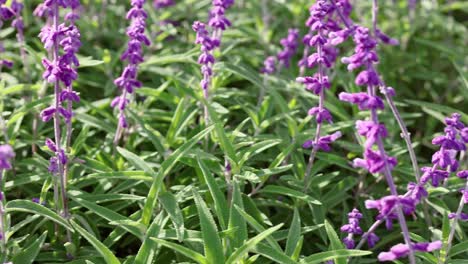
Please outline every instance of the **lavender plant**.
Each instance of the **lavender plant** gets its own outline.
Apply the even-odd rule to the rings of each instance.
[[[45,144],[50,151],[54,153],[49,162],[49,172],[59,179],[55,181],[54,191],[57,212],[61,207],[61,213],[66,220],[70,217],[69,213],[67,191],[67,183],[68,179],[66,167],[69,161],[69,158],[66,152],[71,138],[71,121],[73,114],[71,106],[72,102],[79,102],[79,96],[72,88],[73,83],[78,77],[76,70],[79,63],[76,53],[81,45],[79,29],[73,24],[77,17],[74,12],[79,6],[79,1],[77,0],[66,2],[51,0],[46,0],[43,4],[43,9],[48,11],[52,16],[52,23],[43,27],[39,36],[46,50],[50,51],[52,55],[51,59],[45,58],[41,61],[45,69],[43,77],[47,82],[53,84],[54,90],[54,104],[41,111],[41,117],[44,123],[53,120],[54,126],[54,140],[47,138]],[[66,145],[64,146],[62,142],[62,132],[61,125],[62,119],[66,125]],[[70,8],[73,10],[64,17],[64,22],[61,22],[60,11],[61,8]],[[59,202],[59,195],[62,203],[59,206]],[[59,187],[57,182],[61,182]],[[71,240],[70,235],[67,240]]]
[[[114,84],[122,90],[121,95],[116,97],[111,103],[111,107],[118,109],[118,125],[114,139],[114,145],[117,146],[124,130],[128,125],[125,110],[130,101],[129,98],[134,93],[135,89],[140,88],[143,84],[137,79],[138,71],[138,66],[144,61],[143,56],[143,46],[150,46],[150,41],[145,34],[147,13],[143,8],[145,1],[143,0],[132,0],[131,2],[132,8],[127,12],[126,19],[131,20],[130,25],[127,29],[127,35],[129,38],[127,48],[121,56],[121,60],[128,62],[119,78],[115,79]]]
[[[1,56],[15,62],[11,70],[4,69],[0,86],[0,123],[4,145],[0,146],[0,230],[1,240],[0,263],[168,263],[175,262],[212,263],[373,263],[379,261],[402,263],[462,263],[468,256],[465,249],[468,199],[466,149],[468,134],[463,75],[463,41],[467,31],[459,20],[464,11],[457,5],[434,6],[430,3],[421,4],[415,18],[423,22],[406,27],[408,12],[403,1],[383,5],[379,17],[377,1],[317,0],[307,12],[302,1],[240,1],[232,18],[227,13],[234,1],[107,1],[47,0],[37,6],[33,14],[44,18],[46,26],[39,35],[47,49],[43,52],[35,40],[38,19],[31,16],[31,1],[0,1],[0,19],[16,20],[11,27],[4,26],[0,34],[6,50]],[[112,152],[113,111],[119,119],[117,146],[123,137],[130,103],[137,89],[142,102],[132,117],[132,134],[117,152]],[[216,103],[201,99],[210,109],[210,119],[199,123],[196,110],[201,98],[190,88],[200,66],[203,74],[202,89],[208,100],[216,87]],[[201,54],[193,50],[191,22],[210,4],[207,23],[193,23]],[[292,62],[298,47],[298,32],[306,32],[304,52],[299,66]],[[146,26],[164,20],[175,26],[148,35]],[[30,80],[23,76],[22,50],[10,47],[23,47],[28,56]],[[271,90],[271,95],[259,105],[252,100],[264,86]],[[114,101],[114,108],[106,107],[108,96],[116,84],[122,91]],[[274,55],[269,57],[270,36],[283,36]],[[127,46],[120,47],[119,34],[129,21]],[[45,108],[40,117],[55,125],[39,122],[30,126],[36,110]],[[342,60],[357,76],[343,71],[336,59],[350,53]],[[289,81],[292,72],[306,88],[304,92]],[[399,44],[397,40],[385,35],[384,28],[403,42],[396,49],[382,46]],[[119,55],[123,49],[123,72],[113,85],[115,71],[121,73]],[[46,147],[31,151],[29,146],[44,138]],[[295,148],[298,140],[311,150],[310,156]],[[220,44],[227,39],[222,51],[224,63],[217,64]],[[264,68],[256,70],[258,58],[265,54]],[[343,101],[358,105],[351,114]],[[352,130],[354,122],[357,129],[350,135],[341,136],[341,132]],[[43,57],[46,69],[42,79],[40,61]],[[306,28],[297,27],[309,16]],[[318,104],[307,111],[311,99]],[[20,95],[32,91],[30,99]],[[199,55],[201,66],[192,58]],[[148,42],[159,44],[146,49]],[[311,118],[299,118],[308,112]],[[437,120],[445,121],[444,129]]]

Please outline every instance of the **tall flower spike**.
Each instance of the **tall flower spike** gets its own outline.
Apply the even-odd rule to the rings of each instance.
[[[79,1],[45,0],[41,7],[42,11],[46,12],[50,15],[51,23],[44,26],[41,30],[39,36],[42,42],[51,55],[51,58],[44,58],[42,62],[45,69],[43,77],[47,82],[53,84],[55,99],[53,105],[43,110],[40,114],[44,122],[54,119],[54,140],[47,139],[46,144],[49,150],[55,154],[50,158],[49,171],[59,178],[60,186],[60,195],[58,194],[59,190],[57,182],[54,187],[56,210],[60,211],[58,197],[62,199],[61,205],[62,214],[65,218],[69,218],[67,191],[66,192],[67,180],[66,172],[63,168],[67,166],[68,160],[66,152],[66,147],[62,146],[61,119],[67,124],[67,131],[71,131],[71,119],[73,114],[70,106],[65,106],[65,102],[75,102],[79,101],[79,95],[72,90],[73,81],[77,79],[78,75],[75,68],[80,64],[75,54],[81,45],[79,32],[76,26],[68,19],[68,15],[63,19],[68,22],[60,23],[60,8],[67,8],[76,9],[79,5]],[[70,233],[68,233],[68,240],[71,241]]]
[[[356,86],[367,86],[367,94],[360,93],[352,95],[344,93],[340,94],[341,100],[357,104],[361,109],[370,110],[370,120],[358,123],[358,129],[361,134],[367,137],[364,154],[364,159],[357,159],[354,164],[365,168],[371,173],[383,173],[390,188],[391,195],[383,198],[378,201],[368,201],[365,207],[379,210],[379,217],[384,216],[395,208],[396,212],[393,218],[398,219],[400,224],[408,251],[406,254],[398,255],[399,257],[408,255],[410,259],[410,263],[415,264],[415,259],[414,252],[405,218],[403,213],[411,213],[414,208],[414,204],[412,200],[408,200],[399,196],[392,176],[392,169],[396,164],[396,160],[388,156],[385,150],[383,142],[384,132],[384,125],[379,122],[377,110],[382,108],[381,100],[376,94],[376,88],[380,84],[378,76],[373,66],[379,59],[376,51],[377,41],[368,28],[358,26],[353,31],[353,38],[356,45],[355,52],[352,56],[343,58],[342,62],[348,65],[348,70],[352,71],[359,68],[363,68],[357,76],[355,80]],[[368,133],[371,129],[376,132]],[[376,151],[371,147],[376,146]]]
[[[211,29],[211,33],[206,24],[199,21],[195,21],[192,26],[192,28],[196,33],[196,37],[195,44],[199,44],[201,47],[201,54],[199,55],[198,62],[201,66],[201,72],[203,76],[200,85],[203,91],[203,96],[207,101],[209,97],[209,90],[211,85],[213,74],[213,66],[215,62],[215,58],[213,52],[216,48],[220,47],[222,36],[222,32],[231,26],[231,22],[226,18],[225,13],[227,9],[234,4],[234,0],[212,0],[212,7],[210,11],[208,25]],[[204,111],[205,124],[209,123],[208,111],[205,106]]]
[[[144,0],[131,0],[131,9],[127,12],[126,19],[131,21],[126,33],[129,39],[126,49],[121,56],[121,61],[128,61],[120,77],[114,80],[114,84],[122,90],[121,95],[117,97],[111,102],[111,106],[117,109],[118,113],[118,125],[114,139],[114,145],[117,146],[123,130],[128,127],[128,124],[125,112],[127,106],[129,102],[128,98],[134,93],[135,89],[140,88],[143,84],[137,79],[139,63],[140,65],[143,61],[143,46],[150,46],[150,41],[145,34],[147,13],[143,8]]]
[[[338,51],[331,42],[330,35],[334,32],[341,30],[340,25],[336,22],[337,10],[343,8],[343,5],[338,5],[326,0],[319,0],[309,8],[310,16],[306,23],[309,28],[309,33],[302,39],[307,48],[304,53],[304,57],[300,64],[301,66],[311,68],[317,68],[316,73],[312,76],[302,77],[304,70],[301,70],[300,77],[296,78],[297,82],[304,84],[307,90],[319,96],[319,104],[309,110],[309,115],[315,116],[317,126],[314,138],[306,141],[302,146],[306,148],[312,148],[309,158],[308,164],[304,178],[304,188],[308,189],[309,180],[316,153],[321,149],[325,151],[330,151],[331,149],[329,145],[340,137],[341,133],[338,132],[331,135],[322,136],[322,126],[323,122],[332,123],[332,117],[328,109],[325,108],[325,90],[330,88],[329,78],[326,71],[332,67],[337,57]],[[317,51],[309,55],[308,51],[313,48]],[[345,0],[339,3],[348,3]],[[277,56],[280,59],[284,56]],[[295,38],[293,33],[291,38]]]

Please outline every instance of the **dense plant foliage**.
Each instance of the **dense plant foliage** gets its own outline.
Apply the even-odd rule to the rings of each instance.
[[[127,1],[105,0],[0,0],[1,48],[0,63],[0,263],[322,263],[468,263],[468,209],[468,118],[467,27],[468,5],[463,1],[443,1],[257,0],[131,0]]]

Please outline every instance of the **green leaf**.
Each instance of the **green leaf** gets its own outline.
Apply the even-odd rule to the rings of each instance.
[[[237,229],[235,233],[230,239],[231,243],[229,243],[232,248],[239,248],[244,244],[248,237],[247,232],[247,228],[245,220],[239,212],[235,207],[242,209],[244,208],[241,194],[238,181],[233,179],[232,184],[232,200],[231,204],[235,206],[231,206],[229,222],[229,229]]]
[[[330,241],[330,246],[332,250],[335,250],[344,249],[344,245],[343,244],[339,238],[332,225],[326,219],[325,224],[325,229],[328,237]],[[346,264],[346,260],[344,259],[337,259],[336,262],[336,264]]]
[[[203,160],[197,155],[197,161],[209,190],[212,197],[214,201],[216,214],[220,223],[221,229],[227,229],[227,225],[229,216],[229,210],[227,202],[224,196],[213,175],[209,170]]]
[[[7,203],[5,207],[6,209],[6,213],[16,212],[25,212],[40,215],[61,225],[69,230],[73,232],[74,230],[66,220],[51,210],[43,206],[28,200],[14,200]]]
[[[169,192],[165,192],[165,193],[160,194],[159,199],[162,205],[165,210],[169,215],[173,223],[177,233],[177,235],[179,242],[183,242],[184,231],[185,227],[184,226],[184,219],[181,211],[177,202],[176,198],[173,194]]]
[[[194,189],[193,194],[194,198],[197,209],[201,227],[202,235],[204,242],[205,253],[206,259],[208,263],[224,263],[225,259],[224,257],[222,244],[217,229],[214,219],[207,206],[203,200],[198,193]]]
[[[319,205],[323,204],[321,202],[315,199],[310,196],[299,191],[294,190],[287,187],[274,185],[269,185],[258,191],[262,193],[267,193],[278,194],[288,196],[302,200],[314,204]]]
[[[142,159],[137,155],[123,148],[119,147],[117,147],[117,151],[127,160],[135,167],[142,170],[149,175],[154,175],[156,174],[154,170]]]
[[[226,134],[223,123],[222,123],[218,117],[218,116],[210,104],[207,103],[205,99],[202,99],[203,102],[207,107],[210,117],[211,121],[214,125],[215,127],[215,131],[219,141],[219,143],[225,154],[230,160],[231,165],[233,170],[233,173],[236,173],[238,169],[238,158],[232,143]]]
[[[236,210],[237,210],[255,230],[260,233],[265,231],[266,229],[256,220],[250,215],[248,214],[242,209],[235,205]],[[280,246],[276,240],[272,237],[267,237],[266,240],[274,250],[279,251],[281,252],[282,250]]]
[[[124,229],[132,234],[136,236],[141,240],[143,239],[143,233],[141,232],[141,228],[138,227],[138,223],[129,219],[128,218],[117,213],[107,208],[85,200],[77,197],[71,196],[72,199],[79,204],[87,208],[92,211],[96,214],[104,218],[109,221],[119,222],[120,221],[127,221],[128,223],[135,222],[134,224],[121,225],[120,227]]]
[[[273,248],[263,243],[259,243],[252,251],[261,255],[274,261],[274,263],[289,264],[297,264],[297,262],[293,260],[281,251],[273,249]]]
[[[162,163],[160,168],[157,174],[153,177],[153,181],[150,189],[148,195],[148,197],[144,206],[141,220],[143,224],[147,226],[149,224],[154,207],[157,201],[157,197],[163,180],[165,176],[167,176],[172,168],[178,161],[187,152],[198,142],[206,136],[213,128],[213,126],[209,126],[200,132],[191,139],[185,143],[176,150]]]
[[[339,250],[335,250],[318,253],[309,256],[302,260],[301,263],[305,263],[309,264],[318,263],[330,260],[334,260],[352,257],[356,257],[368,255],[372,254],[372,251],[354,250],[341,249]]]
[[[285,255],[292,256],[296,248],[298,243],[301,236],[301,222],[300,215],[297,209],[298,208],[295,208],[291,225],[289,229],[285,251]]]
[[[37,256],[46,238],[47,232],[46,230],[38,239],[37,239],[26,248],[21,251],[12,258],[12,262],[16,264],[16,263],[21,264],[28,264],[33,263]]]
[[[178,244],[166,241],[161,239],[155,238],[150,238],[155,242],[175,251],[201,264],[210,263],[217,263],[215,262],[210,262],[205,259],[204,256],[188,248],[182,246]]]
[[[70,222],[71,224],[74,228],[79,233],[96,249],[108,264],[120,264],[120,262],[116,256],[101,242],[91,234],[72,220]]]
[[[161,232],[163,217],[164,212],[163,211],[157,215],[149,227],[145,238],[135,258],[135,264],[139,264],[152,263],[155,253],[157,249],[157,244],[150,238],[157,236]]]
[[[226,262],[228,264],[232,264],[236,263],[246,257],[249,251],[255,248],[256,245],[279,229],[284,225],[280,224],[278,225],[270,228],[250,239],[239,248],[231,254],[231,255]]]

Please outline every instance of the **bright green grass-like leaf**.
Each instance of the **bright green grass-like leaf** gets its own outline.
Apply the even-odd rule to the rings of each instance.
[[[330,248],[333,250],[337,250],[344,249],[344,245],[343,244],[339,238],[333,227],[330,223],[329,221],[325,221],[325,229],[328,237],[330,241]],[[341,259],[336,259],[335,262],[337,264],[346,264],[346,261],[347,260],[339,258]]]
[[[213,126],[210,126],[205,129],[196,135],[180,147],[169,156],[161,165],[161,167],[157,174],[153,176],[153,181],[148,194],[148,197],[143,209],[142,220],[141,220],[144,225],[148,225],[149,224],[153,209],[156,203],[156,200],[159,192],[160,186],[164,178],[181,157],[195,145],[199,141],[213,129]]]
[[[79,225],[72,220],[71,219],[71,224],[75,230],[83,236],[95,249],[99,252],[106,262],[108,264],[120,264],[120,262],[110,250],[95,237]]]
[[[245,257],[248,253],[250,251],[258,244],[267,237],[269,236],[276,231],[280,229],[283,225],[284,224],[280,224],[278,225],[273,227],[266,230],[245,242],[241,247],[234,251],[228,259],[227,258],[226,264],[232,264],[236,263]]]
[[[234,205],[234,206],[242,216],[243,217],[244,217],[248,224],[252,226],[256,231],[260,233],[265,231],[266,229],[260,223],[251,216],[244,211],[243,209],[238,207],[239,206]],[[280,246],[276,240],[272,237],[267,237],[266,240],[274,250],[278,251],[282,251],[281,247]]]
[[[129,223],[134,222],[127,218],[107,208],[85,200],[77,197],[71,196],[71,198],[79,204],[87,208],[92,211],[96,214],[102,217],[111,222],[114,221],[114,222],[125,221]],[[143,233],[141,232],[141,228],[138,227],[138,223],[134,223],[136,224],[131,224],[121,225],[121,227],[136,236],[140,239],[144,238],[143,237]]]
[[[209,170],[203,160],[197,155],[197,161],[200,168],[202,172],[204,179],[208,186],[210,192],[215,204],[215,208],[216,214],[220,223],[221,228],[227,229],[227,227],[229,216],[229,208],[226,199],[223,194],[213,175]]]
[[[276,250],[269,246],[263,243],[259,243],[252,251],[272,260],[274,263],[291,264],[296,264],[297,262],[293,260],[285,254],[283,252]]]
[[[230,214],[229,223],[229,229],[236,229],[236,231],[230,238],[230,246],[233,248],[237,248],[241,247],[248,238],[247,233],[247,229],[246,222],[243,216],[239,212],[236,207],[243,209],[243,203],[239,185],[239,183],[236,179],[231,182],[232,186],[232,197]]]
[[[25,212],[40,215],[61,225],[71,231],[74,231],[68,222],[62,217],[57,214],[51,210],[43,206],[28,200],[14,200],[7,203],[5,207],[6,213],[17,212]]]
[[[300,215],[298,209],[295,208],[291,225],[289,228],[285,251],[285,255],[292,256],[295,250],[300,239],[301,233],[301,222]]]
[[[210,263],[217,263],[215,262],[210,262],[202,255],[188,248],[182,246],[178,244],[166,241],[161,239],[155,238],[150,238],[155,242],[173,250],[201,264]]]
[[[178,204],[176,198],[172,193],[168,192],[165,192],[159,195],[159,199],[163,207],[169,215],[176,229],[179,242],[183,242],[184,230],[185,230],[184,223],[184,219],[182,213]]]
[[[196,191],[193,191],[193,194],[199,217],[203,240],[204,242],[205,256],[208,263],[224,263],[225,260],[223,252],[223,248],[220,237],[219,237],[216,224],[206,204],[201,197]]]
[[[258,191],[264,193],[268,193],[284,195],[299,199],[313,204],[320,205],[321,205],[321,202],[315,199],[310,196],[299,191],[293,190],[293,189],[282,186],[273,185],[269,185]]]
[[[138,251],[138,252],[135,258],[135,264],[141,264],[152,263],[155,253],[157,249],[155,241],[152,240],[151,237],[156,237],[161,231],[161,226],[164,225],[164,215],[163,217],[164,212],[161,212],[154,218],[148,229],[148,231],[142,244]]]
[[[12,260],[13,263],[29,264],[34,262],[46,238],[47,232],[46,230],[38,239],[37,239],[26,248],[14,256]]]
[[[363,256],[368,255],[373,253],[371,251],[355,250],[339,249],[341,250],[335,250],[318,253],[309,256],[302,260],[300,263],[305,263],[309,264],[320,263],[329,260],[333,260],[345,258]]]

